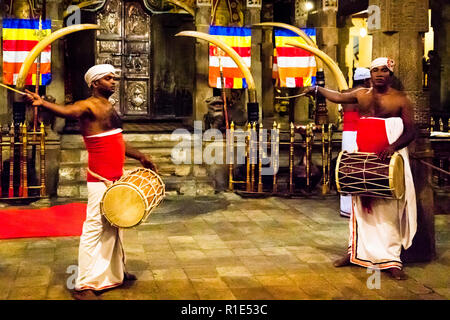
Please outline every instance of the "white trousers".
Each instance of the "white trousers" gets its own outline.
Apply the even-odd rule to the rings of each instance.
[[[118,286],[123,283],[125,268],[125,255],[123,249],[122,242],[123,230],[116,227],[112,226],[100,212],[100,202],[107,186],[102,182],[87,182],[88,194],[87,214],[80,239],[78,269],[78,275],[75,286],[75,290],[84,290],[88,289],[97,290],[102,290]]]

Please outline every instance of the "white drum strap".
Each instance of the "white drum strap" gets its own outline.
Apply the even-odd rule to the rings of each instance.
[[[103,182],[106,186],[107,187],[111,186],[113,183],[113,181],[111,181],[99,175],[88,168],[87,167],[87,172],[93,176],[94,177],[98,179]]]

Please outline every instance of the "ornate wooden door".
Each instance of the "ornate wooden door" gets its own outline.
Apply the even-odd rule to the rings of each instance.
[[[152,81],[151,26],[151,16],[143,8],[140,1],[130,1],[110,0],[101,11],[97,13],[97,22],[103,29],[97,31],[96,40],[96,64],[109,63],[121,70],[120,82],[118,87],[110,99],[122,119],[138,120],[154,118],[154,114],[152,106]]]

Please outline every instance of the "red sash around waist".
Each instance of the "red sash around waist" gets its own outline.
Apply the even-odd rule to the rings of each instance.
[[[343,131],[357,131],[358,121],[360,117],[359,116],[359,112],[355,111],[345,111],[343,114]]]
[[[123,138],[122,132],[118,130],[114,130],[109,133],[108,132],[98,135],[83,137],[88,153],[88,165],[90,170],[99,175],[111,181],[115,181],[121,177],[123,173],[123,168],[125,160],[125,144]],[[99,182],[99,180],[88,173],[87,178],[87,182]]]
[[[360,118],[358,122],[357,133],[357,144],[359,152],[374,152],[376,153],[381,151],[389,145],[389,141],[387,136],[386,127],[386,119],[378,118]]]

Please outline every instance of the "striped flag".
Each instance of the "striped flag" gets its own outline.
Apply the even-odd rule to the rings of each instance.
[[[309,86],[314,85],[316,80],[316,70],[317,72],[316,62],[313,54],[303,49],[287,45],[286,43],[296,41],[307,44],[302,38],[292,31],[285,29],[275,29],[275,47],[273,73],[273,78],[278,78],[280,87],[286,87],[291,88]],[[316,40],[316,31],[312,28],[301,29],[315,42]]]
[[[51,20],[45,20],[40,23],[40,20],[30,19],[4,19],[3,20],[3,27],[2,31],[3,39],[3,83],[11,85],[16,85],[18,74],[23,63],[27,55],[38,42],[39,38],[37,32],[41,23],[41,31],[44,36],[51,34]],[[51,59],[51,48],[50,45],[41,52],[40,74],[40,85],[48,85],[51,81],[51,69],[50,65]],[[37,66],[36,61],[30,69],[25,82],[26,85],[36,85],[36,72]]]
[[[225,88],[231,88],[236,89],[243,88],[247,88],[247,84],[243,74],[234,61],[223,50],[219,50],[214,44],[210,43],[209,48],[209,86],[217,88],[221,88],[220,68],[220,64],[222,64]],[[251,62],[251,28],[234,27],[210,26],[210,34],[216,36],[231,47],[242,57],[245,64],[250,68]]]

